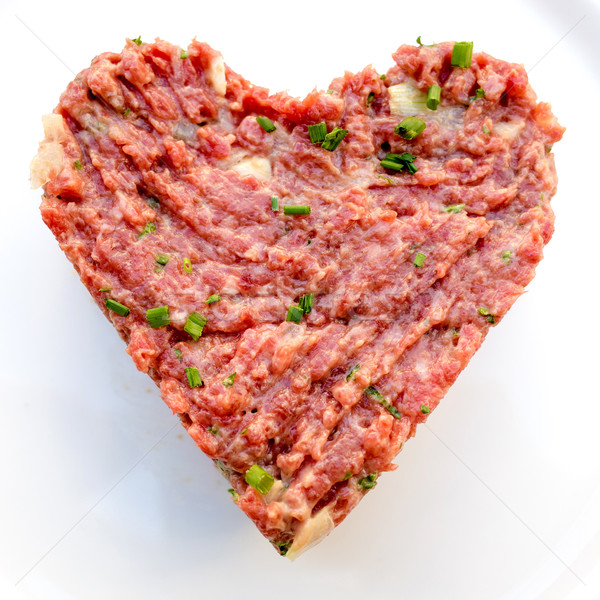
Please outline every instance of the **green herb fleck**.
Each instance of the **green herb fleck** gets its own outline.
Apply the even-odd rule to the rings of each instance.
[[[344,481],[346,481],[352,477],[352,473],[351,472],[347,472],[344,477],[343,480]]]
[[[483,316],[486,316],[489,323],[494,324],[495,322],[495,317],[488,309],[481,307],[477,309],[478,313]]]
[[[203,382],[196,367],[189,367],[184,369],[187,377],[188,383],[190,388],[203,387]]]
[[[368,396],[372,398],[383,406],[393,416],[398,419],[402,419],[402,414],[389,402],[385,399],[381,393],[373,386],[370,386],[363,391]]]
[[[232,496],[232,498],[234,502],[237,502],[239,498],[239,493],[232,488],[230,488],[227,490]]]
[[[240,431],[240,436],[244,436],[247,432],[248,431],[248,427],[246,427]]]
[[[455,328],[452,331],[453,338],[458,338],[460,334],[459,329]]]
[[[158,209],[159,205],[159,201],[157,198],[153,197],[148,197],[146,201],[149,206],[153,209],[155,210]]]
[[[485,91],[483,88],[479,88],[475,91],[475,95],[469,98],[469,101],[472,102],[476,100],[481,99],[485,97]]]
[[[180,362],[183,360],[182,354],[179,348],[174,348],[174,352],[176,356]]]
[[[464,204],[456,204],[452,205],[449,205],[441,207],[441,211],[443,212],[450,213],[459,213],[463,211],[466,205]]]
[[[102,287],[104,288],[99,288],[98,292],[108,292],[112,291],[112,288],[108,287]]]
[[[299,298],[298,306],[303,312],[305,314],[309,314],[312,310],[314,299],[314,294],[306,294]]]
[[[424,263],[425,263],[426,255],[420,252],[416,254],[416,255],[413,262],[414,266],[418,267],[419,268],[423,267]]]
[[[130,313],[130,309],[124,305],[110,298],[105,298],[105,304],[106,308],[111,311],[124,317],[128,316]]]
[[[473,46],[473,42],[458,42],[454,44],[451,59],[451,65],[459,67],[466,68],[470,67],[472,58]]]
[[[245,475],[245,481],[263,495],[268,493],[274,484],[274,479],[272,475],[268,473],[261,467],[257,464],[253,464],[248,470]]]
[[[304,312],[299,306],[293,305],[289,307],[288,312],[286,317],[286,321],[288,321],[296,323],[300,323],[302,319]]]
[[[360,368],[360,364],[357,364],[353,367],[352,367],[346,376],[346,380],[347,382],[350,381],[350,380]]]
[[[308,125],[308,131],[311,143],[321,143],[324,141],[327,134],[327,126],[325,122],[319,122],[321,123]]]
[[[279,211],[279,200],[277,196],[273,195],[271,197],[271,206],[272,210],[276,212]]]
[[[184,258],[183,261],[183,267],[184,271],[188,274],[191,274],[193,270],[193,267],[191,262],[189,258]]]
[[[184,329],[196,342],[200,338],[203,332],[203,328],[206,326],[207,320],[204,316],[196,312],[192,312],[188,317],[185,324]]]
[[[485,125],[483,125],[482,128],[483,133],[486,134],[490,134],[490,129]]]
[[[306,205],[283,205],[283,211],[284,215],[309,215],[311,212],[311,207]]]
[[[511,261],[513,253],[512,251],[508,250],[503,253],[502,256],[503,261],[508,265]]]
[[[148,322],[152,328],[157,328],[169,325],[170,323],[169,308],[167,305],[149,309],[146,312],[146,317]]]
[[[265,132],[270,133],[276,130],[276,127],[272,121],[267,117],[261,116],[257,116],[256,119],[257,122]]]
[[[386,176],[379,174],[378,174],[376,176],[384,180],[389,184],[392,185],[396,185],[394,181],[390,178]]]
[[[423,404],[422,404],[420,408],[421,413],[424,414],[428,414],[430,413],[430,409],[427,405]]]
[[[395,133],[405,139],[411,140],[421,134],[426,129],[426,123],[417,117],[412,116],[404,119],[397,125],[394,131]]]
[[[219,435],[219,430],[218,428],[214,426],[211,426],[206,430],[210,433],[216,436]]]
[[[386,79],[386,75],[385,74],[381,74],[380,77],[381,80],[385,80]]]
[[[141,39],[141,35],[136,38],[132,40],[135,44],[140,45],[143,43]]]
[[[151,233],[153,233],[157,231],[157,229],[154,223],[155,222],[148,222],[142,231],[138,236],[138,240],[147,235]]]
[[[281,556],[285,556],[290,548],[292,544],[290,540],[286,542],[280,543],[274,543],[274,546],[278,549]]]
[[[206,304],[210,304],[215,303],[221,300],[221,298],[220,294],[213,294],[209,296],[205,302]]]
[[[358,486],[364,491],[371,489],[376,486],[377,482],[376,483],[377,477],[377,473],[372,473],[358,480]]]
[[[162,254],[158,254],[156,257],[157,266],[156,264],[155,271],[156,273],[160,273],[164,268],[168,262],[169,262],[170,258],[168,255]]]
[[[392,170],[399,171],[405,168],[412,174],[416,173],[418,170],[413,161],[416,159],[416,156],[406,152],[401,154],[387,153],[385,157],[380,162],[381,166],[387,169]]]
[[[123,117],[127,117],[130,114],[131,110],[129,107],[128,108],[127,107],[123,113]]]
[[[441,97],[441,88],[438,84],[434,84],[428,89],[426,105],[430,110],[437,110]]]
[[[187,51],[183,49],[181,51],[180,57],[183,61],[183,59],[187,59],[188,57],[189,56]]]
[[[336,126],[331,132],[326,135],[321,147],[326,150],[331,152],[335,150],[346,136],[348,134],[348,130],[343,129]]]
[[[325,92],[328,94],[333,94],[334,92],[335,91],[330,89]]]
[[[421,41],[421,36],[418,36],[416,40],[416,42],[419,46],[424,47],[432,47],[436,45],[434,44],[429,44],[431,45],[423,44]]]
[[[367,107],[369,107],[374,100],[375,96],[374,92],[370,92],[367,97],[366,104]]]
[[[234,383],[236,372],[234,372],[231,374],[222,381],[222,384],[226,387],[232,387]]]
[[[75,160],[73,164],[74,164],[74,167],[78,170],[82,170],[83,166],[80,160]]]

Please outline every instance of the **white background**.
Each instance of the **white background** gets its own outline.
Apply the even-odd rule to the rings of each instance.
[[[598,279],[599,195],[600,4],[582,0],[513,2],[451,1],[241,2],[52,2],[0,0],[2,138],[0,145],[2,184],[0,223],[1,290],[0,403],[0,596],[36,599],[286,598],[451,600],[600,599],[600,373]],[[254,83],[303,95],[314,86],[326,89],[332,77],[373,64],[381,72],[390,67],[392,51],[422,34],[424,41],[473,40],[476,49],[526,65],[539,99],[548,100],[568,133],[555,148],[560,183],[555,199],[556,231],[533,284],[487,341],[439,407],[397,459],[398,470],[382,477],[376,489],[328,539],[293,563],[279,557],[230,500],[225,482],[179,426],[147,377],[137,372],[112,328],[96,308],[39,216],[40,192],[28,190],[28,165],[42,136],[40,116],[52,110],[68,82],[101,51],[120,51],[126,36],[152,40],[156,35],[184,47],[195,35],[222,52],[228,64]]]

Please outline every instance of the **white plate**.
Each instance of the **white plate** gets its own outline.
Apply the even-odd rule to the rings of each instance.
[[[33,0],[25,4],[5,0],[0,9],[0,38],[2,46],[2,265],[0,377],[0,460],[3,488],[0,504],[0,572],[7,594],[36,599],[283,597],[289,600],[304,598],[517,599],[600,598],[600,406],[596,375],[600,369],[597,238],[600,199],[595,178],[598,173],[600,16],[599,5],[581,1],[479,2],[261,2],[95,3]],[[330,537],[293,564],[279,557],[228,497],[226,483],[178,425],[148,378],[137,372],[114,331],[95,306],[38,215],[39,192],[28,191],[28,164],[42,135],[40,116],[53,108],[66,85],[99,51],[119,51],[126,36],[160,37],[185,46],[194,35],[220,50],[230,66],[257,84],[302,94],[347,70],[357,70],[370,63],[385,71],[397,46],[423,35],[425,41],[474,39],[476,49],[526,65],[539,98],[550,101],[567,133],[555,150],[561,184],[553,203],[557,216],[556,231],[533,284],[487,341],[432,417],[397,459],[398,470],[381,478],[378,487]]]

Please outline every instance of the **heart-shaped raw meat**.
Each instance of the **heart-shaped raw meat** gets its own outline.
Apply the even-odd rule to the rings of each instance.
[[[531,279],[554,228],[549,201],[557,186],[551,147],[563,134],[547,104],[537,103],[523,68],[477,53],[468,68],[452,65],[453,43],[398,49],[394,65],[384,77],[371,68],[333,80],[327,92],[314,91],[302,100],[254,86],[226,67],[218,53],[195,41],[186,51],[164,42],[127,41],[122,54],[103,53],[70,84],[54,114],[45,118],[46,137],[32,166],[33,182],[46,185],[41,214],[90,292],[125,341],[137,367],[155,379],[162,396],[202,450],[216,462],[231,483],[234,500],[282,554],[297,555],[343,520],[383,472],[395,468],[391,461],[464,368],[493,324],[497,324]],[[435,86],[440,86],[441,101],[435,110]],[[408,114],[419,118],[398,128]]]

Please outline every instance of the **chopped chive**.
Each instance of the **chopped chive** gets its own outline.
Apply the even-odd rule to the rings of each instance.
[[[485,96],[485,91],[483,88],[479,88],[475,91],[475,95],[469,98],[471,102],[475,100],[484,98]]]
[[[180,58],[183,60],[188,58],[188,53],[187,51],[182,49],[181,51]]]
[[[418,117],[411,116],[404,119],[396,127],[394,131],[395,133],[405,139],[413,139],[422,133],[426,127],[426,123]]]
[[[167,305],[149,309],[146,312],[146,317],[148,322],[152,328],[156,328],[169,325],[170,323],[169,311],[169,307]]]
[[[413,262],[414,266],[418,267],[419,268],[423,267],[423,266],[425,262],[426,256],[424,253],[418,252],[415,257]]]
[[[305,314],[309,314],[312,310],[314,299],[314,294],[306,294],[299,298],[298,306],[303,312]]]
[[[381,166],[387,169],[399,171],[405,168],[412,174],[416,173],[418,170],[413,161],[415,160],[416,156],[406,152],[401,154],[387,153],[385,157],[380,162]]]
[[[377,477],[377,473],[372,473],[358,480],[358,486],[364,491],[371,489],[378,483],[376,481]]]
[[[132,40],[135,44],[140,45],[143,43],[141,39],[141,35],[136,38]]]
[[[193,267],[191,262],[189,258],[184,258],[183,261],[183,268],[186,273],[191,274],[193,270]]]
[[[459,213],[463,211],[465,207],[465,204],[456,204],[452,205],[449,205],[441,207],[441,211],[443,212],[450,213]]]
[[[375,176],[384,180],[391,185],[395,185],[395,182],[390,178],[380,174],[378,174]]]
[[[130,309],[124,305],[110,298],[105,298],[105,305],[107,309],[120,315],[120,316],[127,317],[130,313]]]
[[[404,169],[404,164],[389,160],[380,160],[380,165],[386,169],[400,171]]]
[[[470,67],[472,58],[473,46],[473,42],[458,42],[454,44],[451,60],[451,65],[459,67],[466,68]]]
[[[482,130],[484,134],[488,134],[490,133],[490,129],[485,125],[483,125],[482,128]]]
[[[103,287],[98,289],[99,292],[108,292],[112,291],[112,288],[108,287]]]
[[[234,502],[237,502],[239,498],[239,493],[232,488],[230,488],[227,490],[232,496],[232,498]]]
[[[240,431],[240,436],[244,436],[247,432],[248,431],[248,427],[246,427]]]
[[[317,124],[308,125],[308,131],[311,143],[321,143],[324,141],[327,134],[327,127],[325,122],[321,122]]]
[[[430,409],[427,405],[423,404],[422,404],[420,408],[421,413],[424,414],[428,414],[430,413]]]
[[[483,316],[486,316],[489,323],[494,324],[495,322],[495,317],[488,309],[481,307],[477,309],[478,313]]]
[[[184,330],[196,341],[202,336],[203,329],[207,322],[207,319],[202,315],[196,312],[189,314],[184,327]]]
[[[218,428],[214,426],[211,426],[206,430],[210,433],[216,436],[217,435],[219,435],[219,430]]]
[[[370,386],[363,391],[368,396],[372,398],[383,406],[393,416],[398,419],[402,419],[402,414],[397,410],[395,406],[386,400],[378,390],[374,386]]]
[[[306,205],[284,205],[283,208],[284,215],[309,215],[311,212],[311,207]]]
[[[153,209],[156,210],[159,206],[159,200],[154,197],[148,197],[146,200],[147,204]]]
[[[385,80],[386,78],[386,74],[381,74],[380,77],[381,80]]]
[[[262,494],[268,494],[274,483],[274,477],[257,464],[253,464],[248,470],[245,475],[245,481],[259,492]]]
[[[286,542],[280,543],[274,543],[274,546],[278,549],[281,556],[285,556],[290,548],[292,544],[291,540]]]
[[[185,370],[188,382],[190,388],[203,387],[203,382],[196,367],[186,367]]]
[[[502,254],[502,258],[507,265],[510,264],[512,258],[513,252],[509,250],[507,251],[506,251]]]
[[[138,240],[145,236],[149,234],[157,231],[155,224],[151,221],[152,222],[148,222],[142,231],[138,236]]]
[[[220,294],[213,294],[209,296],[205,302],[206,304],[210,304],[215,303],[221,300],[221,298]]]
[[[122,113],[123,117],[125,117],[129,115],[131,111],[130,107],[126,108],[124,112]]]
[[[433,84],[428,90],[427,95],[426,106],[431,110],[437,110],[437,108],[441,98],[441,88],[438,84]]]
[[[270,133],[274,131],[275,131],[276,127],[272,121],[267,117],[261,116],[257,116],[256,119],[257,122],[265,132]]]
[[[328,151],[334,151],[338,147],[341,142],[346,136],[348,134],[348,130],[343,129],[336,126],[331,132],[326,135],[321,147]]]
[[[358,364],[353,367],[350,370],[346,376],[346,380],[347,382],[350,381],[350,380],[360,368],[360,364]]]
[[[179,361],[181,362],[183,359],[181,351],[177,348],[174,348],[174,352]]]
[[[161,272],[165,265],[169,262],[170,258],[168,255],[162,254],[158,254],[155,259],[158,264],[155,268],[155,272],[159,273],[160,272]]]
[[[226,377],[223,381],[222,379],[222,384],[226,387],[232,387],[234,383],[236,372],[235,372]]]
[[[375,96],[374,92],[370,92],[367,97],[366,104],[367,107],[369,107],[373,101]]]
[[[288,312],[286,317],[286,321],[288,321],[296,323],[300,323],[302,319],[304,312],[299,306],[293,305],[289,307]]]
[[[75,160],[73,164],[74,164],[74,167],[78,170],[82,170],[83,166],[80,160]]]
[[[273,195],[271,197],[271,206],[272,210],[276,212],[279,211],[279,200],[277,196]]]
[[[429,45],[421,43],[421,36],[418,36],[416,40],[416,42],[419,46],[424,47],[432,47],[436,45],[434,44]]]

